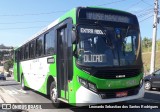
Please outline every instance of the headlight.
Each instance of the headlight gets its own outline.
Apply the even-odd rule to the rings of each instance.
[[[83,79],[78,77],[78,80],[81,84],[83,86],[87,88],[88,88],[88,84],[86,80]]]
[[[96,85],[92,84],[93,83],[88,83],[88,85],[89,89],[95,92],[97,92]]]
[[[78,80],[81,85],[92,91],[97,92],[97,90],[96,85],[90,82],[89,82],[86,80],[79,77],[78,76]]]

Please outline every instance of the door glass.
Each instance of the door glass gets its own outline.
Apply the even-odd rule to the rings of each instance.
[[[68,74],[68,67],[67,62],[68,64],[67,59],[68,59],[67,52],[68,51],[67,48],[68,48],[67,43],[68,39],[67,41],[67,29],[66,27],[61,29],[58,31],[58,41],[59,39],[58,46],[58,50],[59,64],[58,62],[59,66],[58,71],[60,83],[60,88],[61,90],[65,90],[65,92],[68,88],[67,86],[67,82],[68,78],[67,80]]]

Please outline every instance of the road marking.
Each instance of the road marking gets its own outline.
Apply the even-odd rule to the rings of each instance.
[[[5,99],[3,100],[7,103],[23,103],[21,100],[16,97],[15,96],[19,94],[16,90],[6,90],[9,88],[1,88],[4,92],[5,93],[0,93],[0,95]]]
[[[26,94],[28,93],[28,92],[21,89],[19,90],[16,91]]]
[[[144,101],[152,103],[160,103],[160,101],[151,99],[141,98],[136,100]]]
[[[7,90],[5,91],[11,95],[13,94],[17,94],[19,93],[14,90]]]

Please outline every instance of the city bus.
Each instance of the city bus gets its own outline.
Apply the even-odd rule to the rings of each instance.
[[[14,50],[15,55],[14,60],[14,78],[16,81],[21,83],[22,89],[32,89],[44,94],[48,95],[55,106],[58,107],[62,106],[63,102],[76,106],[82,105],[93,104],[121,102],[141,98],[144,96],[143,69],[140,30],[138,21],[136,16],[128,12],[113,9],[97,7],[77,7],[69,11],[26,41]]]

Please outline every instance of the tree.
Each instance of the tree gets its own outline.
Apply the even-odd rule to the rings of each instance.
[[[152,42],[151,39],[150,39],[146,37],[144,37],[144,39],[142,41],[144,47],[146,48],[151,47]]]
[[[9,68],[13,67],[13,59],[10,59],[4,63],[4,69],[8,72],[9,72]]]
[[[143,51],[149,50],[149,48],[150,48],[152,44],[152,40],[147,37],[144,37],[142,41],[142,45]]]

